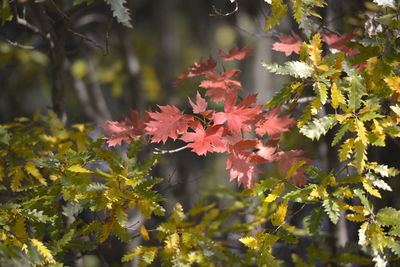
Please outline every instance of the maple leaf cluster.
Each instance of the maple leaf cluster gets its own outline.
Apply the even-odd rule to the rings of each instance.
[[[212,152],[229,154],[226,167],[230,172],[230,180],[237,179],[239,185],[243,185],[247,188],[252,188],[255,178],[255,174],[261,172],[256,166],[266,163],[278,162],[278,170],[284,174],[297,162],[310,163],[309,159],[302,157],[304,151],[279,151],[279,140],[281,133],[287,131],[294,125],[294,120],[288,115],[280,117],[280,108],[265,111],[261,105],[256,105],[256,94],[240,99],[237,92],[242,89],[241,83],[233,78],[239,75],[240,71],[233,69],[221,73],[216,71],[217,62],[210,56],[207,61],[201,59],[189,67],[188,71],[179,76],[176,85],[181,85],[189,78],[201,76],[205,79],[200,82],[199,87],[206,90],[204,96],[197,92],[195,100],[189,99],[192,110],[192,114],[186,114],[175,106],[158,106],[159,111],[147,111],[143,117],[139,119],[135,111],[131,111],[131,118],[126,118],[121,122],[109,121],[101,127],[110,134],[106,138],[109,146],[119,145],[123,141],[128,143],[133,139],[145,135],[149,136],[152,143],[165,143],[168,139],[184,141],[190,150],[199,155],[205,155]],[[225,61],[245,59],[250,53],[252,48],[247,46],[242,49],[234,47],[227,53],[219,50],[217,55]],[[300,167],[286,177],[296,185],[303,185],[307,183],[304,167]],[[219,111],[208,108],[211,102],[223,102],[223,110]],[[244,133],[253,133],[254,138],[250,139],[245,137]],[[210,99],[208,103],[206,96]]]
[[[354,56],[360,52],[356,49],[352,49],[345,44],[348,43],[356,37],[356,35],[353,31],[349,33],[342,36],[332,33],[319,33],[322,37],[324,42],[331,48],[341,51],[350,56]],[[273,42],[272,49],[276,51],[283,52],[287,56],[291,55],[292,53],[299,54],[302,44],[302,40],[300,36],[293,32],[290,33],[292,34],[286,35],[283,34],[278,36],[280,42]]]

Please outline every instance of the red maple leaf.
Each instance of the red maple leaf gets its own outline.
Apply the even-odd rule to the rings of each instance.
[[[276,138],[280,136],[278,135],[282,132],[288,131],[290,127],[292,127],[295,122],[289,115],[281,117],[279,117],[280,111],[280,107],[273,109],[268,112],[265,114],[265,118],[256,123],[256,132],[259,136],[263,136],[267,133],[272,138]]]
[[[189,70],[188,75],[189,78],[194,77],[195,77],[206,74],[206,73],[214,70],[217,64],[217,62],[210,56],[206,63],[205,63],[201,57],[200,61],[194,63],[193,65],[189,66]]]
[[[150,142],[156,143],[162,141],[164,144],[169,137],[175,140],[181,134],[185,133],[189,127],[189,123],[193,121],[193,115],[186,115],[180,110],[174,106],[167,105],[163,106],[158,105],[161,111],[162,112],[147,112],[150,118],[150,121],[146,123],[146,129],[147,134],[152,135],[152,141]]]
[[[284,174],[286,174],[294,164],[301,161],[305,161],[305,163],[310,163],[313,161],[309,159],[304,157],[300,157],[304,154],[304,151],[298,150],[290,150],[292,151],[288,151],[278,152],[278,159],[279,161],[278,166],[278,170]],[[305,170],[304,166],[299,166],[301,167],[297,168],[293,175],[287,178],[290,180],[295,184],[299,186],[303,186],[303,185],[307,184],[307,178],[305,175]]]
[[[255,163],[260,164],[266,162],[274,162],[278,159],[277,148],[278,140],[275,139],[273,140],[268,141],[266,145],[265,146],[261,140],[257,143],[256,147],[258,150],[256,153],[258,156],[262,158],[260,161],[260,163],[255,162]]]
[[[104,130],[111,135],[105,138],[109,146],[113,146],[120,145],[123,141],[127,143],[131,143],[131,139],[134,139],[144,134],[144,122],[149,118],[145,115],[142,119],[138,119],[138,115],[136,111],[131,110],[131,118],[125,118],[122,122],[114,121],[107,121],[105,125],[100,125]]]
[[[193,113],[198,114],[200,114],[205,113],[205,112],[207,108],[207,103],[205,99],[201,97],[200,93],[197,90],[196,99],[196,103],[193,103],[191,99],[189,97],[189,102],[193,109]]]
[[[256,102],[256,94],[247,96],[240,104],[236,105],[237,99],[237,95],[236,91],[230,91],[224,105],[224,112],[219,112],[214,114],[212,119],[215,124],[222,124],[226,123],[227,129],[234,133],[243,130],[247,132],[251,132],[251,126],[257,119],[260,114],[261,114],[262,106],[249,107]]]
[[[191,126],[194,132],[187,132],[183,134],[180,138],[182,140],[191,143],[186,146],[193,149],[191,150],[199,155],[205,155],[209,152],[221,152],[225,151],[225,145],[221,138],[224,131],[223,127],[217,125],[211,126],[206,129],[204,129],[203,125],[196,120]]]
[[[299,54],[302,42],[301,38],[296,33],[292,32],[291,34],[287,35],[280,35],[277,37],[281,40],[278,42],[273,43],[272,48],[273,50],[281,52],[284,52],[286,56],[288,56],[293,53]]]
[[[230,180],[237,179],[239,185],[243,184],[247,188],[252,188],[253,184],[256,181],[252,174],[261,172],[249,163],[252,162],[252,158],[257,155],[253,152],[246,151],[252,149],[257,145],[258,141],[256,140],[245,139],[238,142],[231,147],[230,150],[231,153],[229,159],[228,157],[226,168],[230,170]]]
[[[186,78],[191,78],[203,75],[208,72],[213,71],[216,66],[217,62],[210,56],[206,63],[202,58],[197,62],[196,62],[188,68],[189,71],[178,76],[178,81],[175,82],[175,86],[180,86],[188,79]]]
[[[208,72],[204,75],[210,80],[204,80],[200,83],[199,87],[210,89],[206,92],[206,96],[210,96],[213,101],[218,102],[225,100],[225,97],[228,92],[232,90],[229,89],[242,89],[241,82],[234,80],[229,79],[236,76],[241,72],[238,70],[229,70],[221,74],[214,72]]]
[[[224,61],[238,60],[242,60],[248,57],[250,53],[253,49],[251,46],[246,46],[240,50],[239,49],[237,46],[232,47],[227,54],[223,51],[222,50],[218,50],[218,55],[224,59]]]
[[[347,34],[342,36],[339,36],[333,33],[326,33],[328,34],[323,33],[321,34],[323,38],[323,41],[329,45],[330,47],[341,51],[345,53],[350,56],[352,56],[360,52],[356,49],[352,49],[345,45],[345,43],[347,43],[351,41],[357,35],[353,32],[351,32]]]

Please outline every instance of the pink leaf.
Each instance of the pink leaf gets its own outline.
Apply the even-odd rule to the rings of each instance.
[[[190,142],[187,146],[193,149],[191,150],[199,155],[205,155],[209,152],[221,152],[225,150],[225,145],[221,138],[224,130],[221,126],[215,125],[216,126],[211,126],[206,129],[197,121],[191,126],[195,132],[188,132],[184,133],[180,139],[186,142]]]
[[[252,188],[255,181],[253,174],[256,173],[261,172],[253,166],[249,164],[248,159],[248,158],[242,155],[235,155],[231,154],[227,161],[227,167],[230,171],[230,180],[233,181],[231,180],[237,179],[239,185],[243,184],[245,187],[250,189]]]
[[[294,164],[301,161],[305,161],[306,163],[310,163],[313,161],[309,159],[304,157],[300,157],[304,154],[304,151],[298,150],[292,150],[290,151],[278,152],[278,159],[279,161],[278,166],[278,170],[283,173],[286,174]],[[299,186],[303,186],[303,185],[307,184],[307,178],[305,175],[305,170],[304,166],[302,166],[298,168],[292,176],[287,178],[290,180],[295,184]]]
[[[272,138],[277,138],[281,132],[283,132],[287,131],[293,126],[295,122],[289,115],[285,116],[279,117],[280,111],[280,107],[273,109],[266,113],[265,118],[257,123],[256,126],[256,132],[259,136],[263,136],[267,133]]]
[[[273,162],[277,160],[278,159],[277,148],[277,140],[272,140],[274,141],[269,141],[265,146],[261,140],[256,146],[257,150],[258,148],[257,155],[258,155],[264,159],[264,162]]]
[[[273,50],[281,52],[284,52],[287,57],[293,53],[299,54],[302,42],[301,37],[296,34],[293,32],[289,35],[281,35],[279,36],[280,42],[277,42],[273,43],[272,48]]]
[[[249,132],[251,131],[251,126],[255,120],[261,112],[263,106],[250,107],[250,105],[254,104],[256,99],[256,95],[251,95],[246,98],[240,103],[236,106],[237,96],[236,91],[230,91],[224,105],[224,112],[215,113],[212,119],[215,124],[222,124],[226,123],[228,131],[234,132],[238,132],[242,130]]]
[[[352,49],[345,45],[345,43],[347,43],[351,41],[357,35],[353,32],[352,32],[342,36],[339,36],[333,33],[322,34],[323,39],[325,43],[327,43],[330,47],[341,51],[345,53],[350,56],[352,56],[359,53],[359,50],[355,49]]]
[[[100,125],[104,130],[111,135],[105,138],[109,146],[114,146],[119,145],[123,142],[130,143],[132,138],[134,139],[144,134],[144,123],[147,118],[145,117],[139,120],[137,112],[131,109],[131,118],[125,118],[123,122],[111,121],[107,121],[105,125]]]
[[[241,140],[230,147],[230,152],[231,152],[230,156],[227,161],[227,167],[230,171],[230,180],[238,178],[238,185],[243,184],[247,188],[252,188],[255,179],[253,176],[254,173],[261,172],[250,164],[252,158],[256,156],[255,152],[247,151],[246,150],[254,149],[258,142],[259,141],[252,139],[245,139]]]
[[[204,75],[208,72],[213,71],[216,66],[216,61],[210,56],[206,63],[201,57],[200,61],[196,62],[188,68],[189,71],[178,76],[178,81],[176,81],[174,85],[176,86],[180,86],[189,78],[191,78],[199,76]]]
[[[242,60],[248,57],[250,53],[253,49],[251,46],[245,46],[243,49],[239,50],[240,49],[236,46],[234,46],[227,54],[223,51],[222,50],[218,50],[218,55],[224,59],[224,61],[238,60]]]
[[[196,103],[193,103],[189,97],[189,102],[193,109],[193,113],[198,114],[200,114],[206,111],[207,107],[207,103],[205,99],[201,97],[201,96],[198,91],[196,95]]]
[[[233,89],[242,89],[242,84],[238,81],[229,79],[236,76],[241,72],[238,70],[230,70],[221,74],[214,72],[210,72],[206,73],[206,77],[210,80],[204,80],[200,83],[199,87],[210,89],[206,92],[206,96],[210,96],[213,101],[218,102],[225,100],[225,96]]]
[[[150,116],[150,121],[146,123],[146,129],[147,134],[152,135],[152,142],[155,143],[162,141],[164,144],[169,137],[175,140],[179,135],[184,133],[188,129],[190,121],[193,121],[193,115],[186,115],[176,107],[168,105],[164,106],[158,106],[162,112],[148,112],[149,118]]]

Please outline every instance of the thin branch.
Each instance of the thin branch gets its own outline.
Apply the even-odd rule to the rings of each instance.
[[[134,227],[135,226],[141,222],[139,220],[137,221],[133,224],[129,226],[125,226],[126,229],[134,230],[134,231],[138,229],[136,228],[137,229],[133,229]]]
[[[103,55],[107,55],[108,51],[108,48],[98,43],[94,40],[82,34],[75,31],[70,28],[66,28],[68,29],[66,30],[74,35],[75,35],[88,42],[93,44],[93,45],[103,51]]]
[[[312,96],[308,97],[303,97],[296,100],[297,99],[291,100],[290,100],[288,104],[289,104],[289,105],[294,103],[301,104],[307,103],[315,99],[315,96]],[[289,106],[287,105],[282,105],[283,108],[288,109],[289,109]],[[329,102],[328,100],[327,103]]]
[[[5,37],[6,42],[13,46],[24,49],[26,49],[31,50],[36,48],[34,46],[24,45],[17,42],[12,41],[6,38]]]
[[[235,0],[230,0],[230,2],[235,4],[235,6],[234,10],[231,11],[226,13],[222,13],[220,9],[219,11],[214,5],[212,6],[213,10],[214,13],[211,13],[210,16],[228,16],[233,14],[237,12],[238,10],[238,2]]]
[[[156,150],[152,153],[159,155],[166,154],[171,154],[176,153],[183,150],[189,148],[186,146],[178,148],[177,149],[169,150],[162,150],[157,148],[153,149]]]
[[[34,25],[30,23],[24,19],[18,16],[18,14],[15,14],[15,16],[17,24],[18,24],[27,28],[33,32],[41,36],[45,39],[49,40],[49,37],[44,33],[46,32],[41,31],[39,28]]]
[[[264,31],[260,33],[256,32],[251,32],[243,28],[237,24],[235,24],[234,27],[238,29],[240,31],[249,36],[259,38],[267,38],[269,39],[277,35],[277,34],[276,30],[271,30],[267,32]]]
[[[54,6],[57,11],[61,16],[63,19],[67,19],[68,20],[70,19],[68,15],[61,10],[53,0],[50,1],[53,6]]]
[[[108,55],[109,51],[109,35],[113,21],[113,19],[111,18],[107,28],[105,41],[105,53],[103,53],[103,57],[104,56]]]

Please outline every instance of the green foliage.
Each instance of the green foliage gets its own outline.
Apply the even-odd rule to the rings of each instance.
[[[318,118],[314,118],[313,121],[310,122],[303,126],[300,130],[300,132],[304,134],[307,137],[313,140],[315,139],[318,140],[322,136],[320,135],[325,135],[337,122],[336,118],[327,116],[327,117]]]
[[[139,144],[134,142],[129,147],[130,157],[126,157],[111,150],[105,149],[102,140],[92,140],[87,133],[90,129],[83,125],[74,125],[72,130],[65,129],[53,112],[41,119],[37,117],[33,120],[23,119],[2,126],[3,134],[7,136],[0,145],[0,162],[3,174],[2,184],[4,197],[0,206],[1,240],[6,245],[20,250],[31,263],[40,264],[62,262],[67,251],[82,250],[82,237],[88,236],[100,243],[105,242],[112,232],[122,241],[130,242],[127,210],[137,208],[144,216],[163,215],[165,211],[159,203],[164,199],[152,188],[162,180],[149,176],[150,169],[157,161],[157,157],[150,158],[143,162],[136,162],[136,151],[131,149]],[[98,216],[98,220],[87,222],[81,220],[79,214],[88,213]],[[68,218],[72,223],[63,228],[64,221]],[[4,254],[12,253],[7,250],[2,250]],[[86,249],[96,249],[95,245]]]
[[[271,4],[271,16],[266,19],[264,27],[265,30],[268,30],[277,25],[287,13],[288,7],[287,5],[282,3],[284,1],[282,0],[272,0],[270,4]]]

